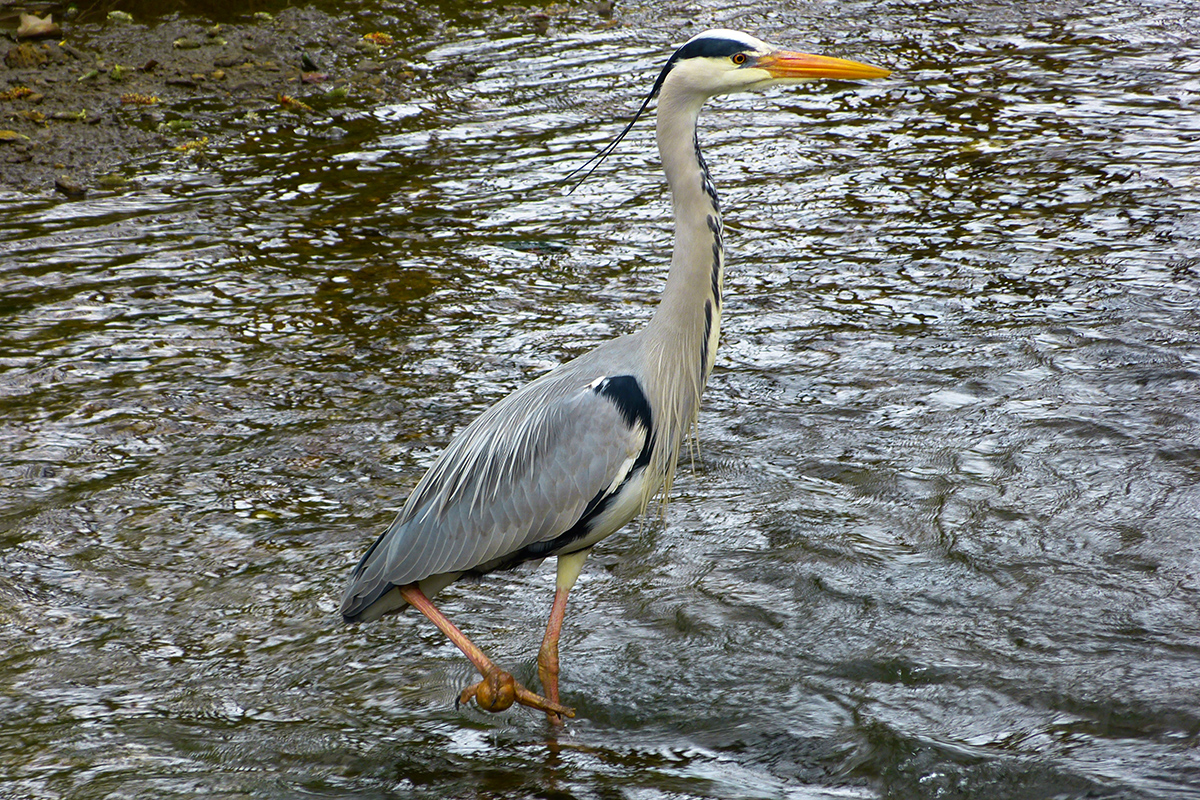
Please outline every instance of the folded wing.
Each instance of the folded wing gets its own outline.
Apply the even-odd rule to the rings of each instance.
[[[371,618],[399,604],[379,601],[394,588],[435,576],[487,570],[505,565],[505,559],[570,531],[597,502],[618,489],[636,465],[643,465],[651,434],[648,408],[636,380],[629,376],[561,376],[551,373],[510,395],[474,420],[451,444],[418,485],[397,518],[365,554],[354,571],[343,598],[342,613],[348,622]]]

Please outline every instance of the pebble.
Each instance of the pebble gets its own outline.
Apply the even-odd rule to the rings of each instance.
[[[12,69],[30,69],[39,67],[48,61],[49,57],[43,49],[33,44],[18,44],[9,50],[4,59],[5,65]]]
[[[81,198],[87,195],[87,189],[80,184],[64,176],[58,176],[55,180],[55,189],[66,196],[73,198]]]

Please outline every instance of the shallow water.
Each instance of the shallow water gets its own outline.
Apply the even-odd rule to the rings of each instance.
[[[669,10],[619,5],[616,28],[582,5],[552,19],[549,36],[535,35],[526,16],[498,9],[413,43],[413,98],[356,118],[268,129],[197,164],[178,157],[136,165],[140,188],[75,200],[10,195],[0,216],[0,410],[0,795],[25,798],[142,796],[679,798],[1200,796],[1200,56],[1200,28],[1187,1],[1106,3],[842,4],[771,9],[712,1]],[[646,320],[663,279],[672,226],[647,122],[573,195],[559,184],[632,113],[673,43],[711,25],[747,28],[772,41],[892,66],[895,77],[865,85],[814,85],[715,102],[702,119],[701,141],[725,205],[729,252],[724,340],[700,419],[698,455],[686,457],[667,516],[630,527],[598,548],[573,595],[563,641],[564,697],[580,711],[554,745],[537,714],[455,711],[452,700],[472,672],[450,644],[416,615],[356,628],[339,625],[336,607],[348,571],[452,434],[482,409],[543,370]],[[443,608],[501,663],[529,682],[554,583],[546,565],[448,589]]]

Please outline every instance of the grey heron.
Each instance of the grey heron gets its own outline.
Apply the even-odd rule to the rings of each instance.
[[[702,104],[712,96],[822,78],[859,79],[885,77],[889,71],[857,62],[778,49],[742,32],[711,29],[692,38],[671,55],[632,121],[598,157],[606,156],[657,96],[657,143],[673,202],[675,239],[667,280],[656,313],[643,329],[607,342],[534,380],[486,410],[457,435],[420,481],[393,523],[380,535],[354,568],[340,608],[346,622],[368,621],[411,605],[423,613],[457,645],[481,673],[483,680],[463,690],[458,700],[500,712],[516,702],[545,712],[553,724],[575,713],[559,702],[559,639],[569,594],[593,546],[645,512],[652,498],[670,492],[681,442],[696,422],[701,394],[713,367],[720,327],[724,262],[723,229],[718,197],[697,142],[697,123]],[[530,691],[498,667],[428,599],[464,575],[479,575],[552,556],[557,558],[556,590],[538,659],[542,696]]]

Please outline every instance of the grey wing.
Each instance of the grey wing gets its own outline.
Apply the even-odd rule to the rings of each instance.
[[[343,598],[342,615],[349,621],[356,620],[391,589],[435,575],[461,573],[486,565],[495,565],[532,544],[550,541],[570,530],[607,493],[615,492],[648,451],[651,433],[649,407],[634,377],[560,379],[552,373],[514,393],[482,414],[456,438],[420,482],[395,521],[368,550],[354,571]]]

